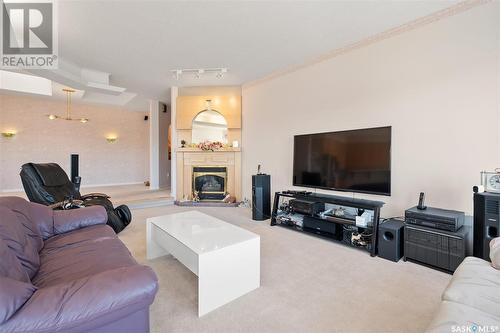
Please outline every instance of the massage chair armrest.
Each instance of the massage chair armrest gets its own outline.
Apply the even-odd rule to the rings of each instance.
[[[102,193],[90,193],[81,196],[81,200],[85,200],[93,198],[105,198],[107,199],[111,197],[107,195]]]
[[[108,217],[105,208],[101,206],[91,206],[77,209],[63,210],[54,210],[53,223],[53,227],[55,235],[64,233],[94,225],[102,224],[106,224]]]
[[[148,306],[152,303],[158,288],[157,278],[152,269],[146,266],[135,265],[115,269],[66,283],[38,289],[19,311],[6,322],[0,326],[0,331],[4,333],[33,331],[38,332],[69,331],[82,332],[89,331],[97,327],[103,326],[113,320],[124,317]]]
[[[58,209],[62,209],[65,203],[65,201],[59,201],[61,202],[57,202],[53,204],[46,206],[54,210]]]
[[[46,206],[54,210],[62,209],[63,210],[81,208],[85,207],[84,204],[84,200],[79,200],[70,199],[62,201]]]

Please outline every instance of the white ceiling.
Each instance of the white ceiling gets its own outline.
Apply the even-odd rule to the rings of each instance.
[[[59,1],[59,54],[61,58],[80,67],[111,73],[110,84],[126,88],[128,92],[136,93],[142,98],[152,98],[168,101],[170,86],[240,85],[245,82],[260,78],[275,71],[299,64],[341,47],[453,5],[455,1],[274,1],[94,1]],[[230,70],[222,79],[185,77],[178,81],[173,78],[171,70],[181,68],[205,68],[209,67],[226,67]]]

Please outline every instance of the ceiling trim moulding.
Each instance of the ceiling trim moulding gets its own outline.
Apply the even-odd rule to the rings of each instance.
[[[0,91],[5,90],[24,93],[42,95],[48,96],[52,96],[52,85],[51,81],[45,78],[40,77],[17,72],[12,72],[8,71],[0,70]]]
[[[416,29],[438,21],[458,14],[493,1],[494,0],[467,0],[452,6],[401,25],[366,38],[359,41],[340,48],[335,49],[330,52],[298,65],[293,65],[281,70],[278,70],[261,78],[243,83],[242,88],[244,89],[252,87],[282,76],[292,73],[304,68],[323,62],[358,49],[366,47],[373,44]]]

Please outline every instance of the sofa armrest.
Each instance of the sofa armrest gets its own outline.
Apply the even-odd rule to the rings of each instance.
[[[82,208],[66,210],[54,210],[54,234],[60,234],[98,224],[105,224],[107,221],[107,214],[105,208],[101,206],[91,206]]]
[[[111,321],[124,317],[148,306],[152,303],[158,288],[158,284],[156,276],[152,269],[146,266],[134,265],[115,269],[63,284],[58,284],[50,287],[38,289],[20,310],[0,327],[0,332],[40,332],[69,331],[84,332],[105,325]]]

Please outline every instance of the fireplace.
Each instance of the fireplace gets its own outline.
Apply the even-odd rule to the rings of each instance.
[[[200,200],[223,200],[227,193],[227,167],[195,166],[193,169],[193,193],[197,194]]]

